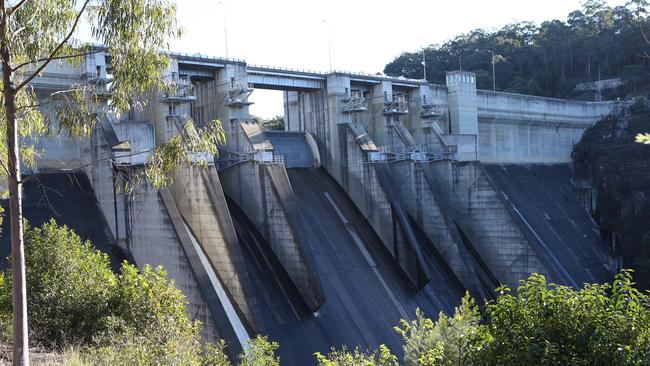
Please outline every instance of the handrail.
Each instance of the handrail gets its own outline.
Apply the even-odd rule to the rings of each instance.
[[[541,96],[523,94],[500,91],[485,90],[481,89],[477,89],[477,97],[480,92],[480,94],[496,96],[506,96],[518,97],[524,99],[528,99],[543,100],[555,102],[560,102],[568,104],[573,103],[573,104],[596,105],[605,105],[612,104],[625,103],[628,101],[624,100],[602,101],[598,102],[573,100],[557,98]]]

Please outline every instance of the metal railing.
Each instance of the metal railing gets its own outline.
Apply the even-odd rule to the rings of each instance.
[[[344,106],[342,110],[343,112],[350,113],[367,111],[367,99],[364,97],[354,96],[350,96],[352,97],[347,97],[348,101]]]
[[[229,62],[234,63],[245,63],[245,60],[241,59],[233,58],[228,58],[215,56],[205,55],[200,53],[196,53],[192,54],[180,52],[167,52],[168,56],[180,58],[195,59],[211,61]]]
[[[300,73],[305,75],[318,76],[324,78],[332,74],[339,74],[354,77],[361,77],[366,79],[383,80],[398,82],[403,82],[415,85],[423,85],[430,84],[426,81],[421,79],[412,79],[401,76],[390,76],[382,74],[380,75],[370,73],[346,71],[341,70],[319,71],[314,70],[253,64],[247,64],[244,59],[213,56],[200,53],[191,54],[184,52],[173,52],[169,51],[165,53],[170,57],[182,60],[196,60],[201,62],[214,63],[234,63],[245,64],[254,72],[256,68],[261,71],[266,70],[272,70],[284,72]],[[109,52],[104,45],[97,43],[91,43],[92,47],[99,51]]]
[[[247,64],[247,70],[254,71],[252,72],[259,71],[270,71],[285,72],[303,74],[311,76],[318,76],[324,78],[329,74],[326,72],[312,70],[291,68],[287,67],[282,67],[272,66],[253,64]]]
[[[376,152],[369,152],[364,156],[363,161],[365,163],[393,163],[401,161],[410,161],[418,163],[422,163],[445,160],[457,161],[456,154],[458,153],[458,149],[457,145],[450,145],[433,152],[428,151],[424,146],[410,147],[391,149],[385,146],[379,146]]]
[[[384,108],[383,115],[406,114],[409,112],[408,103],[408,99],[406,95],[402,94],[393,94],[391,98],[387,95],[385,95]]]
[[[248,99],[254,90],[254,89],[242,86],[243,85],[237,85],[228,90],[228,94],[225,98],[225,104],[229,106],[242,106],[254,104],[251,102]]]
[[[436,104],[430,103],[423,103],[422,106],[421,116],[424,118],[429,118],[441,116],[443,115],[442,107]]]
[[[197,99],[194,85],[188,80],[180,78],[170,77],[163,80],[165,84],[165,89],[162,93],[160,100],[164,102],[177,103],[181,103],[193,101]]]
[[[254,162],[258,164],[273,165],[285,165],[285,159],[284,155],[275,154],[274,151],[259,149],[255,149],[248,147],[238,149],[228,146],[219,146],[220,155],[216,162],[218,171],[224,170],[246,162]]]

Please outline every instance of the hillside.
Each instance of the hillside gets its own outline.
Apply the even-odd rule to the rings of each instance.
[[[650,35],[650,19],[646,10],[646,0],[631,0],[627,6],[610,7],[604,0],[586,0],[581,8],[568,14],[567,20],[548,20],[539,25],[529,22],[521,22],[509,24],[498,30],[475,29],[437,46],[431,45],[425,48],[427,78],[430,82],[444,84],[446,71],[461,69],[476,72],[478,89],[492,89],[492,62],[495,62],[496,90],[561,98],[575,98],[575,88],[577,83],[621,76],[632,83],[648,79],[650,45],[644,37],[642,29]],[[423,74],[422,61],[422,50],[404,53],[385,66],[384,72],[388,75],[421,79]]]

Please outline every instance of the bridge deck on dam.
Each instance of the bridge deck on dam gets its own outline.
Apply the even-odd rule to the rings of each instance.
[[[398,271],[369,224],[333,179],[322,170],[306,169],[288,169],[290,181],[299,203],[299,210],[306,224],[307,237],[311,239],[305,249],[312,256],[326,299],[316,316],[304,313],[297,301],[287,301],[297,298],[296,291],[291,289],[276,266],[272,272],[273,263],[264,259],[260,252],[259,234],[251,233],[252,227],[236,208],[232,210],[242,242],[247,249],[246,254],[263,319],[263,331],[280,344],[279,356],[286,365],[301,365],[314,364],[314,352],[326,353],[333,346],[373,348],[385,343],[395,353],[401,354],[401,338],[393,329],[402,318],[413,318],[415,309],[419,307],[429,316],[436,317],[441,310],[451,313],[463,294],[463,290],[458,288],[455,280],[437,263],[428,263],[432,269],[432,281],[421,291],[415,292]]]
[[[556,272],[553,275],[566,285],[580,286],[584,283],[602,282],[611,280],[612,274],[605,266],[608,262],[605,245],[600,238],[597,225],[577,200],[572,187],[573,172],[569,164],[544,165],[540,164],[530,165],[497,164],[484,166],[497,192],[501,193],[513,210],[515,217],[521,223],[522,229],[532,236],[533,245],[537,245]]]
[[[24,215],[32,227],[39,226],[53,218],[61,225],[66,225],[77,233],[84,240],[90,240],[96,248],[109,255],[114,269],[117,269],[124,258],[122,254],[111,245],[113,239],[93,191],[91,184],[85,174],[80,172],[72,173],[53,173],[39,174],[34,176],[24,184],[23,205]],[[8,215],[8,200],[3,200],[2,206],[5,210],[5,218],[2,223],[2,235],[0,235],[0,268],[6,268],[7,264],[6,259],[10,254],[10,233]]]

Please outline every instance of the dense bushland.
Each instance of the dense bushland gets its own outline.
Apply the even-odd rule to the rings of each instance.
[[[475,72],[477,76],[477,87],[492,90],[492,63],[494,59],[496,71],[496,89],[502,91],[565,98],[573,96],[576,83],[623,76],[632,87],[637,83],[647,83],[650,74],[648,70],[650,46],[642,33],[642,29],[650,34],[650,20],[646,11],[647,4],[646,0],[632,0],[625,6],[610,7],[604,0],[586,0],[581,9],[571,12],[565,20],[549,20],[538,25],[530,22],[521,22],[509,24],[498,30],[477,29],[461,35],[440,45],[431,45],[425,48],[427,81],[444,85],[446,71],[462,69]],[[421,79],[423,74],[422,50],[404,53],[385,66],[384,72],[389,75]]]

